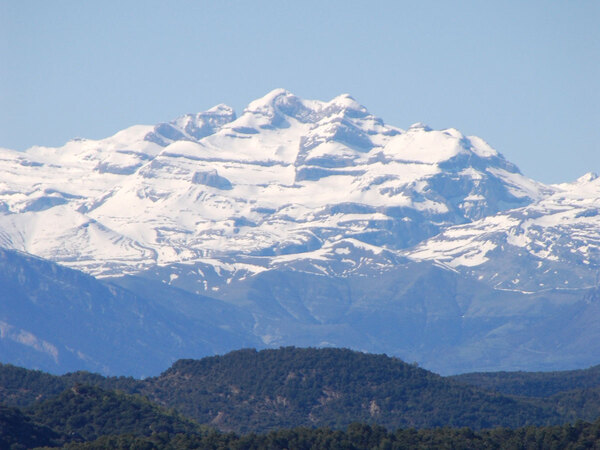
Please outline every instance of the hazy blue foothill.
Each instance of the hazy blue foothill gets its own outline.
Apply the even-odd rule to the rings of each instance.
[[[249,346],[284,345],[348,347],[397,355],[440,373],[452,373],[486,369],[515,369],[546,370],[591,365],[600,357],[596,351],[598,331],[593,322],[598,313],[598,295],[594,290],[546,293],[532,296],[491,290],[485,286],[426,263],[405,263],[384,274],[361,274],[346,278],[329,278],[296,270],[269,271],[252,279],[233,283],[221,291],[222,300],[200,296],[185,289],[183,276],[178,279],[183,289],[155,281],[161,273],[149,273],[147,277],[128,277],[101,283],[91,277],[46,261],[3,250],[1,292],[4,300],[2,352],[4,361],[57,373],[85,369],[107,374],[144,376],[156,374],[178,358],[203,356]],[[513,305],[513,315],[497,313],[508,305]],[[273,341],[266,343],[257,336],[272,336]],[[543,352],[543,359],[532,356],[533,351]],[[464,317],[464,310],[474,310],[472,317]]]
[[[219,316],[240,322],[237,308],[218,301],[184,294],[174,295],[176,288],[162,295],[162,303],[107,283],[102,283],[87,275],[38,258],[11,251],[0,250],[0,296],[2,300],[2,337],[0,341],[2,361],[56,373],[85,369],[106,374],[128,374],[138,376],[147,376],[161,371],[180,356],[190,354],[198,356],[226,351],[239,346],[256,345],[258,341],[243,331],[220,326]],[[192,302],[196,305],[191,313],[185,307]]]

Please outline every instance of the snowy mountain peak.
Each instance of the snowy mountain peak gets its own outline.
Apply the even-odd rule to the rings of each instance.
[[[326,244],[350,238],[378,248],[399,249],[410,247],[436,234],[449,225],[462,224],[507,209],[526,205],[542,197],[545,188],[528,179],[480,138],[466,137],[456,129],[434,130],[419,123],[406,132],[386,124],[346,93],[328,101],[304,100],[283,89],[277,89],[250,103],[237,119],[232,108],[223,105],[153,126],[134,126],[101,141],[72,141],[63,148],[30,150],[25,162],[7,153],[0,167],[6,175],[0,197],[0,240],[4,245],[82,268],[92,274],[135,273],[151,266],[223,258],[269,258],[279,254],[299,259],[303,253],[318,251]]]
[[[224,104],[220,104],[216,105],[206,111],[206,113],[210,114],[227,115],[235,117],[235,112],[233,108],[228,105]]]
[[[145,140],[165,146],[172,142],[183,140],[196,141],[213,134],[227,124],[236,119],[236,114],[232,108],[224,104],[220,104],[204,112],[193,114],[187,114],[167,123],[162,123],[155,126],[152,131],[145,136]]]
[[[594,172],[588,172],[576,180],[576,183],[582,184],[587,183],[594,181],[598,179],[598,175]]]
[[[393,158],[430,164],[440,164],[447,161],[459,159],[459,166],[463,167],[467,166],[498,165],[513,172],[519,172],[515,166],[505,161],[503,157],[480,138],[474,137],[466,137],[456,129],[434,130],[422,124],[411,125],[406,133],[400,134],[390,139],[383,152]],[[483,162],[476,162],[479,157],[488,160]]]
[[[260,112],[272,110],[279,105],[291,100],[294,101],[299,99],[290,92],[282,88],[278,88],[271,91],[262,97],[251,102],[248,105],[245,109],[245,112]]]
[[[292,118],[302,123],[312,123],[318,119],[318,115],[317,111],[319,102],[303,100],[288,91],[284,89],[275,89],[267,94],[263,97],[253,101],[247,106],[239,120],[242,126],[257,126],[262,129],[279,128],[285,128],[289,126],[286,117]]]
[[[302,123],[316,123],[322,120],[333,118],[363,119],[369,117],[382,124],[381,120],[369,114],[368,110],[348,94],[342,94],[327,102],[316,100],[304,100],[284,89],[275,89],[261,98],[251,102],[244,111],[245,114],[262,115],[271,119],[270,125],[281,126],[286,126],[285,117],[290,117]]]
[[[574,199],[579,198],[586,198],[592,195],[596,198],[600,198],[600,178],[595,172],[589,172],[571,182],[563,183],[552,185],[553,188],[557,190],[557,195]]]
[[[340,113],[349,117],[364,117],[369,115],[368,109],[356,101],[353,97],[348,94],[343,94],[334,98],[330,101],[322,106],[325,114]]]
[[[432,129],[427,125],[421,122],[417,122],[410,125],[409,130],[412,131],[432,131]]]

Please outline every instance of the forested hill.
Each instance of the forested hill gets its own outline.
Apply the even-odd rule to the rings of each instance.
[[[600,386],[600,364],[587,369],[566,371],[544,372],[480,372],[457,375],[448,378],[453,380],[506,394],[533,397],[547,397],[565,391],[577,389],[588,389]]]
[[[187,417],[222,430],[241,432],[256,432],[301,426],[342,428],[354,422],[373,423],[392,429],[446,426],[479,429],[499,426],[514,427],[533,425],[559,424],[580,419],[593,420],[600,416],[600,388],[579,390],[558,393],[555,397],[539,398],[516,397],[465,384],[461,377],[443,377],[392,357],[368,354],[342,349],[324,349],[287,347],[274,350],[242,350],[198,360],[180,360],[158,377],[139,380],[128,377],[108,377],[82,372],[57,376],[7,365],[0,365],[0,400],[8,406],[33,407],[43,401],[51,401],[54,397],[76,385],[87,384],[131,394],[141,394],[162,407],[175,409]],[[579,387],[575,384],[568,389]]]
[[[36,402],[28,408],[16,408],[0,405],[0,449],[22,449],[42,446],[57,447],[78,442],[87,442],[106,436],[113,436],[126,434],[139,437],[156,435],[158,433],[194,435],[203,432],[203,428],[198,424],[175,413],[161,408],[142,397],[106,390],[96,387],[78,384],[47,400]]]
[[[328,426],[339,428],[357,421],[375,423],[391,428],[404,427],[467,426],[479,429],[500,425],[514,427],[527,424],[542,424],[560,420],[554,413],[530,403],[455,382],[388,356],[365,354],[343,349],[302,349],[290,347],[276,350],[244,350],[200,360],[180,360],[160,376],[146,381],[142,392],[165,406],[174,406],[183,413],[203,423],[210,423],[222,429],[246,432],[297,426]]]

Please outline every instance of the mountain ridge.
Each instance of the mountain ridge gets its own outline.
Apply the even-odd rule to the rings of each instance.
[[[157,376],[143,379],[124,377],[105,377],[87,372],[77,372],[58,376],[0,364],[0,389],[6,405],[17,406],[30,413],[36,421],[64,432],[85,433],[87,439],[114,431],[115,422],[120,421],[124,428],[133,427],[144,434],[149,433],[147,423],[153,416],[162,422],[161,427],[190,427],[181,414],[201,423],[224,431],[263,432],[284,427],[328,427],[340,429],[358,421],[390,428],[468,427],[477,429],[502,426],[512,428],[535,425],[561,424],[581,419],[592,420],[597,417],[600,403],[597,368],[569,372],[489,374],[489,379],[499,380],[495,390],[473,386],[483,374],[465,374],[458,377],[443,377],[396,358],[341,349],[326,349],[283,347],[259,351],[245,349],[197,360],[181,359]],[[524,381],[531,396],[519,391],[519,396],[502,394],[497,391],[514,385],[510,377]],[[122,413],[118,414],[106,404],[116,405]],[[92,422],[83,430],[78,425]],[[164,414],[167,408],[171,411],[168,418]]]
[[[177,316],[174,336],[195,336],[194,324],[211,329],[211,320],[227,335],[225,348],[206,332],[203,349],[233,350],[236,344],[345,346],[368,351],[384,351],[421,363],[443,373],[473,370],[570,368],[597,363],[600,353],[593,321],[600,316],[597,291],[600,248],[600,184],[591,173],[574,182],[548,186],[528,178],[481,138],[464,135],[456,129],[434,130],[420,123],[403,130],[384,122],[347,94],[328,101],[304,100],[280,88],[249,104],[239,116],[226,104],[153,126],[136,125],[103,140],[73,140],[59,148],[34,147],[22,153],[0,149],[0,247],[32,254],[98,278],[104,286],[118,287]],[[26,291],[32,315],[41,314],[35,291]],[[135,312],[119,305],[122,313],[132,318]],[[45,277],[58,272],[49,265]]]
[[[250,104],[240,117],[223,107],[154,127],[133,128],[132,140],[127,142],[128,129],[104,140],[71,142],[61,150],[31,149],[24,154],[44,161],[23,161],[40,173],[42,165],[57,159],[78,165],[77,171],[91,171],[94,181],[102,181],[106,186],[97,193],[98,182],[86,197],[86,183],[71,179],[72,185],[58,188],[59,180],[48,180],[52,186],[28,194],[33,198],[22,206],[4,200],[10,218],[0,222],[5,234],[3,245],[36,254],[69,265],[75,258],[77,267],[95,275],[108,276],[113,266],[130,273],[136,265],[200,260],[207,252],[231,252],[220,235],[245,253],[269,252],[269,245],[247,246],[257,238],[287,247],[293,242],[300,242],[300,250],[332,238],[327,230],[333,227],[372,244],[399,249],[438,233],[442,228],[506,208],[505,203],[527,204],[542,188],[524,180],[514,165],[509,163],[480,139],[470,140],[454,129],[443,132],[414,127],[405,132],[386,125],[349,97],[341,95],[329,102],[305,101],[279,89]],[[68,240],[74,248],[69,252],[40,247],[35,229],[29,232],[10,213],[22,213],[57,222],[68,215],[72,216],[60,224],[71,231],[67,234],[48,238]],[[338,203],[358,212],[345,221],[328,223],[319,217]],[[154,136],[169,126],[172,131],[161,137],[171,140],[163,148],[154,142]],[[193,138],[184,128],[205,129],[208,122],[210,134],[195,134]],[[381,225],[369,230],[368,221],[378,221],[391,231],[383,231]],[[226,111],[211,125],[205,117]],[[493,163],[497,172],[477,169]],[[281,202],[281,195],[289,197],[292,207]],[[444,199],[444,191],[458,199]],[[84,253],[94,252],[94,262]],[[74,171],[66,162],[63,171]],[[123,214],[123,204],[131,214]]]

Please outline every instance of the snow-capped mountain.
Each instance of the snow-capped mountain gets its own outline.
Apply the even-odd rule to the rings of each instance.
[[[24,152],[0,150],[0,246],[45,258],[120,286],[143,298],[194,317],[217,317],[220,329],[239,331],[240,343],[255,340],[266,345],[336,345],[399,355],[445,373],[470,369],[555,368],[598,362],[600,347],[589,350],[596,335],[581,325],[596,313],[598,254],[600,242],[600,181],[590,174],[572,183],[548,186],[530,179],[480,138],[461,134],[457,129],[433,130],[419,123],[404,130],[387,124],[346,94],[328,101],[304,100],[280,88],[249,104],[239,117],[225,104],[154,126],[134,126],[103,140],[76,139],[59,148],[34,147]],[[556,320],[569,316],[563,344],[557,345]],[[179,339],[192,339],[195,333],[178,328]],[[223,304],[233,308],[230,319],[223,317]],[[204,348],[223,348],[209,342]]]
[[[436,234],[447,226],[465,223],[512,207],[523,206],[542,197],[548,188],[521,175],[516,167],[477,137],[466,137],[454,129],[435,131],[419,124],[405,131],[390,127],[346,94],[327,102],[303,100],[283,90],[276,90],[250,104],[238,119],[229,107],[221,105],[201,114],[190,115],[153,127],[135,126],[101,141],[73,140],[60,149],[32,148],[25,153],[5,152],[2,167],[5,176],[0,197],[4,212],[0,218],[1,244],[103,276],[135,272],[157,265],[199,261],[234,255],[259,257],[313,251],[347,237],[389,249],[406,248]]]
[[[465,225],[451,227],[407,252],[407,256],[414,259],[435,260],[485,281],[497,288],[536,292],[556,288],[568,289],[594,287],[599,284],[600,256],[600,179],[592,172],[573,182],[553,186],[554,193],[537,202],[524,207],[502,212]]]

